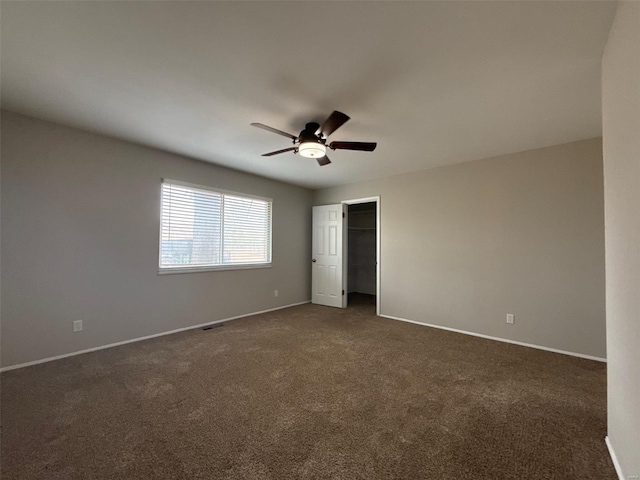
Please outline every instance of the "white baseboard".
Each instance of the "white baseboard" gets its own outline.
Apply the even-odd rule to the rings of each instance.
[[[69,357],[127,344],[141,341],[203,327],[213,325],[251,316],[270,312],[300,305],[310,303],[310,300],[305,301],[274,308],[254,312],[196,325],[181,328],[156,334],[146,336],[104,345],[69,353],[23,363],[0,368],[0,372],[12,370],[57,360]]]
[[[558,353],[606,363],[607,360],[604,358],[556,349],[533,344],[526,343],[477,333],[433,324],[425,323],[387,315],[380,315],[378,316],[391,319],[428,327],[435,328],[463,334],[508,343],[526,347]]]
[[[611,444],[608,436],[605,437],[605,442],[609,452],[611,458],[614,465],[615,470],[619,479],[620,480],[625,480],[623,475],[622,470],[614,450]]]

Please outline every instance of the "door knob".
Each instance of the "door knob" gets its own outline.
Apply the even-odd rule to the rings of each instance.
[[[315,263],[316,261],[316,259],[311,259],[313,260],[311,261]]]

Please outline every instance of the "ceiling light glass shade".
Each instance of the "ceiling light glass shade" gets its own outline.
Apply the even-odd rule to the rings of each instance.
[[[302,156],[308,158],[317,158],[324,157],[326,153],[326,147],[322,143],[312,142],[304,142],[299,145],[298,149],[298,153]]]

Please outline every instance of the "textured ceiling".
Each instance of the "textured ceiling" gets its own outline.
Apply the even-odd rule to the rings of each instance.
[[[616,5],[609,2],[260,2],[3,2],[1,30],[2,104],[6,109],[182,154],[187,156],[311,188],[343,184],[589,138],[601,134],[600,87],[600,61]],[[350,115],[353,119],[331,136],[332,140],[378,141],[378,149],[373,153],[338,151],[329,154],[334,163],[325,167],[291,153],[265,158],[259,154],[291,146],[286,138],[249,126],[256,121],[297,134],[308,121],[322,121],[334,108]]]

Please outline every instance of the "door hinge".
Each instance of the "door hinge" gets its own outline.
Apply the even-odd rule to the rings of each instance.
[[[345,218],[345,214],[346,213],[342,212],[342,218]]]
[[[344,296],[345,295],[345,291],[343,289],[342,291],[342,295]]]

